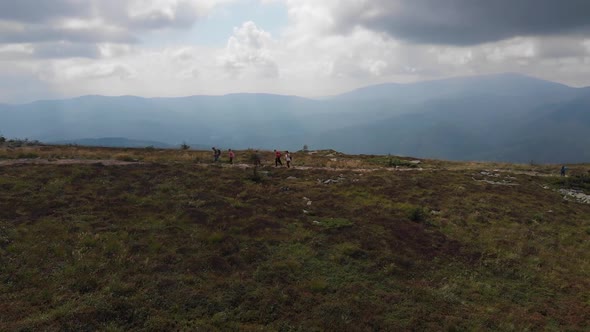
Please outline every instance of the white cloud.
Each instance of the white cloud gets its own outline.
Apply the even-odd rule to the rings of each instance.
[[[26,43],[21,43],[19,44],[14,44],[0,45],[0,61],[13,60],[19,60],[23,58],[32,56],[34,50],[33,45]]]
[[[312,75],[329,75],[342,80],[348,77],[355,77],[358,85],[390,81],[403,82],[452,76],[506,72],[518,72],[548,79],[576,85],[590,85],[590,77],[580,81],[580,75],[571,75],[576,70],[570,70],[574,63],[587,63],[590,45],[579,35],[515,37],[495,42],[469,44],[469,37],[455,41],[468,44],[464,46],[446,45],[440,43],[415,43],[398,40],[386,29],[378,29],[371,25],[363,23],[385,15],[394,15],[426,6],[429,0],[419,0],[416,4],[397,0],[388,1],[360,0],[339,1],[283,0],[289,11],[291,24],[285,35],[287,44],[296,49],[305,49],[304,53],[315,54],[298,60],[305,63],[307,68],[314,68]],[[436,25],[443,15],[432,10],[436,6],[428,6],[416,18],[427,20]],[[523,22],[506,27],[511,29],[534,33],[534,28],[523,26]],[[492,40],[504,35],[509,36],[514,33],[498,29]],[[281,73],[289,72],[281,66]],[[482,36],[482,41],[489,37]],[[342,89],[347,85],[341,84]]]
[[[538,57],[558,59],[563,58],[578,58],[588,56],[590,56],[590,50],[584,44],[588,42],[577,38],[567,37],[547,37],[545,38],[538,38],[535,42],[535,53]]]
[[[493,42],[453,44],[418,42],[399,39],[392,33],[365,23],[382,14],[379,8],[391,13],[397,0],[378,8],[379,0],[259,0],[255,5],[283,2],[289,20],[279,32],[271,35],[267,23],[259,19],[238,23],[223,46],[202,46],[195,44],[189,31],[193,23],[234,0],[130,0],[87,0],[88,6],[69,6],[74,0],[24,0],[0,5],[18,9],[14,15],[0,14],[0,81],[21,75],[37,94],[29,93],[24,100],[37,99],[43,88],[58,97],[88,94],[159,96],[177,96],[197,94],[219,94],[237,92],[262,92],[317,96],[328,95],[371,84],[387,82],[407,82],[453,76],[507,72],[518,72],[574,85],[590,85],[590,40],[576,35],[536,36],[516,36]],[[18,86],[0,83],[3,89],[0,101],[23,100]],[[36,5],[45,9],[45,13],[28,11]],[[182,39],[174,33],[183,30]],[[175,42],[161,41],[169,37]],[[234,8],[230,4],[222,10]],[[204,35],[210,31],[197,31]]]
[[[279,74],[278,66],[273,57],[273,49],[276,44],[269,33],[257,27],[254,22],[248,21],[238,28],[234,28],[234,34],[229,38],[225,52],[220,58],[224,67],[230,75],[232,77],[277,78]]]

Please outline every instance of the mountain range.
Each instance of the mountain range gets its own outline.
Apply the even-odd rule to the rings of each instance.
[[[330,148],[347,153],[388,154],[455,160],[473,160],[550,163],[590,162],[590,88],[576,88],[517,74],[498,74],[483,76],[463,77],[406,84],[384,84],[366,87],[340,95],[319,99],[267,94],[233,94],[221,96],[196,96],[177,98],[159,98],[88,96],[62,100],[50,100],[18,105],[0,104],[0,134],[9,137],[36,139],[45,142],[66,142],[101,146],[104,138],[125,137],[110,143],[126,146],[152,145],[157,147],[178,146],[182,141],[200,147],[215,146],[238,149],[252,148],[300,150],[306,144],[312,149]]]

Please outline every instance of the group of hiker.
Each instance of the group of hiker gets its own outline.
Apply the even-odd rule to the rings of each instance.
[[[281,158],[282,158],[282,154],[280,151],[274,150],[275,158],[275,167],[278,167],[279,165],[283,166]],[[290,168],[291,163],[292,159],[291,154],[290,155],[289,151],[285,151],[285,159],[287,166],[287,168]]]
[[[283,155],[279,150],[274,150],[275,162],[275,167],[283,166],[282,159]],[[219,162],[222,154],[221,150],[215,147],[212,147],[213,153],[213,158],[214,162]],[[252,156],[252,160],[256,166],[261,166],[261,158],[258,150],[256,150]],[[285,151],[284,156],[287,168],[291,168],[292,156],[289,151]],[[233,164],[235,157],[235,153],[232,149],[228,149],[228,154],[229,164]]]
[[[282,158],[284,157],[286,164],[287,168],[291,168],[292,156],[289,151],[285,151],[284,154],[277,150],[273,150],[275,158],[275,167],[283,166]],[[257,149],[251,157],[251,159],[255,166],[261,166],[261,158],[260,154]],[[214,162],[219,162],[222,153],[221,150],[212,146]],[[228,160],[229,164],[233,164],[235,157],[235,153],[232,149],[228,149]],[[568,169],[564,164],[560,170],[560,175],[565,176]]]
[[[214,153],[213,158],[214,156],[214,162],[218,162],[220,159],[222,153],[221,150],[215,147],[212,147],[213,153]],[[228,149],[228,153],[229,163],[232,164],[235,157],[235,153],[232,149]]]

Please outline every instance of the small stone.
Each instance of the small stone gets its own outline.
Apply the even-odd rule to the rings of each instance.
[[[303,200],[308,201],[310,201],[310,199],[306,197],[303,197]]]
[[[314,220],[313,223],[316,224],[320,224],[320,222],[316,220]]]
[[[312,205],[312,201],[310,200],[308,201],[307,202],[307,206],[311,206]]]
[[[333,180],[329,179],[327,180],[326,180],[322,183],[326,184],[330,184]]]
[[[286,178],[288,179],[286,180],[297,180],[297,177],[292,176],[290,176]]]
[[[304,209],[302,210],[304,214],[309,214],[309,211],[308,211]]]

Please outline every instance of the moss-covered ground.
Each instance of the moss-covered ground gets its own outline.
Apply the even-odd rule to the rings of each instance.
[[[590,193],[589,165],[571,165],[568,178],[558,177],[559,166],[464,163],[424,160],[417,166],[408,158],[380,156],[348,156],[329,151],[294,154],[294,163],[304,169],[271,168],[272,152],[263,152],[265,165],[254,175],[252,168],[211,163],[209,152],[145,149],[116,149],[69,147],[33,147],[18,149],[0,149],[0,331],[70,330],[75,331],[175,331],[397,331],[401,330],[484,331],[590,331],[590,205],[564,199],[557,189],[572,188]],[[75,163],[81,159],[131,161],[127,164]],[[249,152],[238,152],[238,162],[249,161]],[[24,157],[33,163],[13,162]]]

